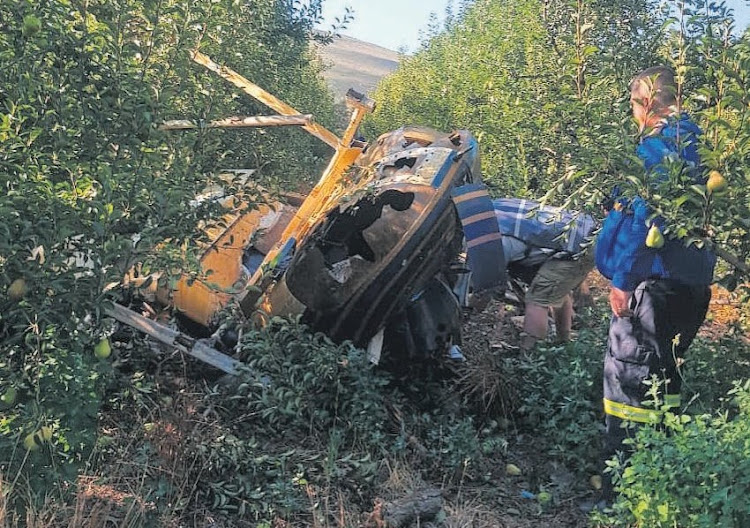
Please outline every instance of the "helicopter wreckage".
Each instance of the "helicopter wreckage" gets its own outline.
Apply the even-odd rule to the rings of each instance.
[[[199,263],[212,282],[182,278],[171,292],[157,289],[154,281],[148,281],[155,296],[198,325],[211,328],[219,311],[231,302],[238,303],[244,315],[260,325],[275,316],[297,316],[313,330],[323,332],[335,341],[349,340],[366,350],[375,364],[389,356],[407,360],[446,356],[461,357],[461,311],[470,293],[504,286],[506,282],[501,236],[487,189],[482,185],[478,144],[467,130],[444,133],[421,127],[404,127],[386,134],[369,144],[354,138],[363,117],[374,109],[374,102],[350,89],[346,101],[353,114],[341,138],[231,70],[195,51],[193,59],[280,114],[276,116],[222,120],[212,126],[300,126],[336,150],[317,184],[306,197],[294,197],[284,203],[271,200],[255,208],[234,207],[239,213],[225,217],[226,226],[204,250]],[[208,341],[197,340],[116,304],[108,313],[116,319],[230,374],[237,372],[238,361],[214,349]],[[164,123],[165,129],[186,129],[195,125],[186,121]]]

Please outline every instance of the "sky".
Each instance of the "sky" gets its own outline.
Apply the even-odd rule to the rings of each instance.
[[[335,17],[342,17],[347,6],[354,10],[354,20],[340,33],[396,51],[403,47],[410,52],[415,51],[419,44],[420,33],[428,26],[430,13],[434,12],[442,19],[448,0],[325,0],[323,4],[324,28],[334,22]]]
[[[342,17],[347,6],[354,10],[354,19],[342,33],[364,41],[376,44],[395,51],[402,47],[408,52],[414,52],[419,45],[420,35],[428,25],[430,14],[435,12],[442,21],[445,8],[450,0],[324,0],[323,5],[323,15],[326,22],[321,26],[326,30],[336,17]],[[733,8],[738,28],[745,29],[750,22],[750,8],[747,0],[726,0],[727,6]]]

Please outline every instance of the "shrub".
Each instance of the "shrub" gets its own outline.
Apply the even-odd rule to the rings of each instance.
[[[519,372],[523,381],[520,385],[520,395],[522,402],[519,410],[524,424],[539,432],[548,442],[547,448],[551,455],[570,465],[581,469],[592,466],[598,460],[592,454],[598,451],[601,433],[601,421],[598,411],[598,403],[601,399],[602,356],[607,347],[601,338],[605,330],[581,330],[578,340],[561,347],[538,347],[532,355],[519,363]]]
[[[750,380],[743,383],[735,382],[735,387],[729,393],[735,405],[736,416],[731,419],[728,410],[710,415],[690,416],[667,413],[662,426],[645,426],[640,429],[634,440],[635,452],[624,466],[616,465],[618,498],[615,509],[617,523],[622,526],[635,524],[639,526],[695,528],[748,526],[750,519],[750,452]]]
[[[384,424],[387,420],[386,398],[384,390],[389,381],[387,375],[379,371],[367,360],[365,352],[348,343],[337,345],[322,333],[310,334],[304,326],[275,317],[271,328],[246,332],[240,347],[240,353],[249,369],[223,407],[255,416],[269,433],[283,433],[288,436],[321,435],[325,439],[331,430],[340,430],[346,446],[362,445],[371,450],[385,449],[382,433]],[[237,425],[240,430],[250,426],[249,422]]]
[[[216,390],[207,395],[206,405],[219,411],[225,432],[209,445],[197,446],[211,462],[199,485],[219,510],[250,512],[265,518],[271,513],[287,514],[298,512],[306,505],[305,489],[307,485],[319,487],[339,486],[364,492],[373,481],[380,459],[389,452],[390,445],[387,395],[388,375],[375,370],[364,352],[347,343],[338,345],[322,334],[309,334],[303,325],[275,317],[269,328],[246,332],[238,348],[247,368],[226,391]]]
[[[689,406],[683,411],[693,414],[698,414],[712,412],[720,401],[732,387],[732,380],[750,378],[750,346],[741,332],[733,332],[724,325],[718,325],[718,331],[726,333],[711,339],[699,336],[691,346],[685,358],[685,363],[681,370],[683,378],[682,399]]]

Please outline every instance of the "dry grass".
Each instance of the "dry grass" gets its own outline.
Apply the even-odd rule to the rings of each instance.
[[[742,319],[743,315],[747,316],[748,312],[748,308],[743,302],[742,295],[737,292],[730,292],[723,288],[713,284],[712,289],[712,297],[709,309],[713,322],[720,325],[724,325],[737,323]]]
[[[460,377],[458,381],[459,390],[464,398],[476,405],[480,415],[489,418],[510,418],[517,408],[519,399],[514,372],[508,369],[509,362],[501,356],[502,350],[490,348],[472,357],[470,362],[460,368]]]
[[[508,526],[500,512],[503,508],[492,508],[483,501],[475,498],[467,501],[462,500],[446,503],[445,508],[447,517],[443,528],[503,528]]]
[[[427,486],[417,470],[405,461],[393,460],[385,460],[384,465],[388,473],[388,477],[381,486],[381,495],[384,500],[391,500],[409,494],[416,490]]]
[[[145,413],[135,409],[130,415],[110,414],[101,429],[112,442],[97,447],[91,459],[98,461],[97,467],[78,477],[73,496],[48,496],[41,500],[21,481],[10,494],[7,480],[0,479],[0,528],[96,527],[129,528],[155,524],[165,527],[208,526],[210,518],[197,501],[197,488],[206,462],[198,453],[197,444],[208,443],[216,431],[216,420],[197,412],[199,393],[180,391]],[[158,514],[156,505],[151,498],[155,482],[164,482],[166,491]],[[21,504],[24,512],[15,511],[11,505],[11,498],[14,504]]]
[[[504,307],[500,301],[494,299],[485,309],[478,313],[472,314],[470,320],[465,322],[465,336],[462,348],[468,360],[458,369],[459,375],[457,386],[462,397],[475,407],[477,415],[486,418],[511,418],[518,405],[518,392],[516,375],[512,367],[513,359],[520,351],[512,346],[519,341],[518,331],[509,320],[518,312],[515,307]]]
[[[88,476],[80,478],[77,492],[71,500],[67,501],[50,496],[46,497],[40,505],[33,500],[31,490],[27,490],[26,497],[20,501],[23,505],[23,511],[18,511],[10,505],[8,493],[3,493],[0,499],[0,527],[5,528],[50,528],[54,527],[79,528],[99,528],[105,526],[115,528],[127,528],[143,525],[148,507],[139,497],[124,493],[109,485],[102,485],[94,483],[101,477]],[[6,482],[0,479],[0,485],[5,489]]]

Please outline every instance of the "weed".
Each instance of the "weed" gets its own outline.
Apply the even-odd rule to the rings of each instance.
[[[679,370],[679,374],[683,376],[682,399],[688,404],[686,411],[692,414],[711,412],[732,387],[732,380],[750,378],[750,346],[744,336],[730,335],[725,335],[712,340],[700,337],[693,342],[685,359],[684,366]]]
[[[524,380],[520,388],[521,405],[519,409],[522,424],[538,432],[547,442],[546,448],[551,455],[571,467],[582,469],[591,468],[597,459],[591,455],[598,451],[601,433],[601,422],[597,405],[601,398],[600,382],[602,374],[601,356],[606,348],[600,337],[592,331],[582,330],[578,340],[565,346],[551,347],[538,346],[534,353],[518,363],[519,376]]]
[[[472,355],[471,359],[459,369],[460,376],[457,382],[458,389],[466,402],[475,409],[478,416],[484,420],[498,418],[510,419],[519,406],[518,386],[521,381],[516,377],[517,369],[514,364],[515,359],[511,357],[505,357],[492,348],[485,348]]]

